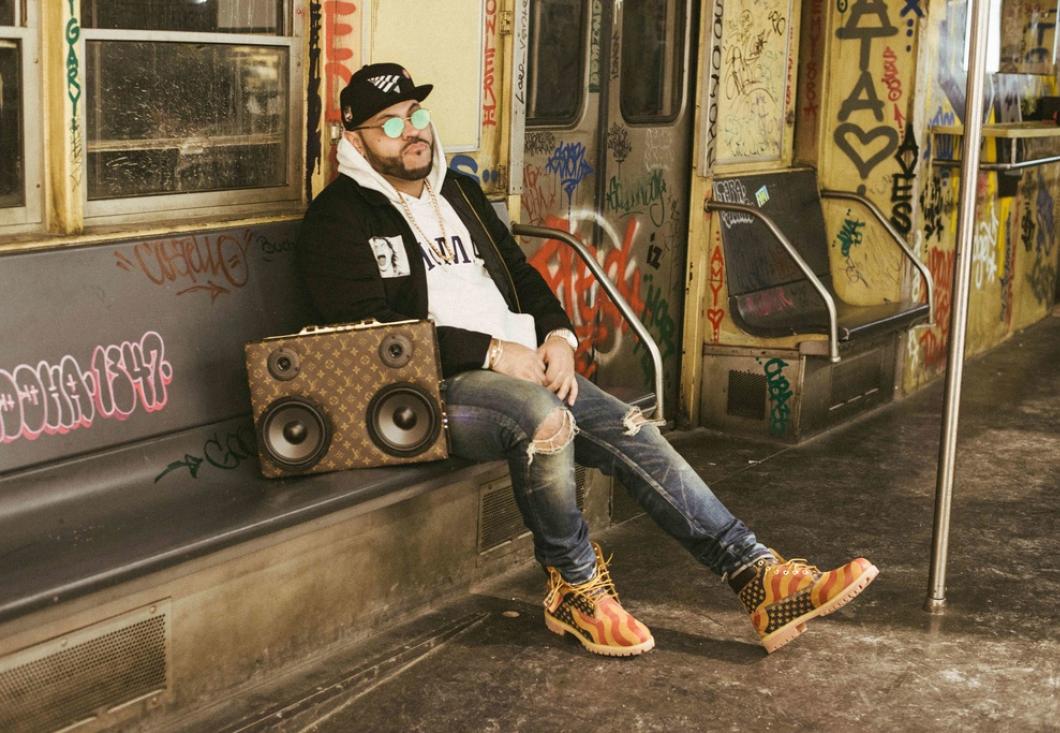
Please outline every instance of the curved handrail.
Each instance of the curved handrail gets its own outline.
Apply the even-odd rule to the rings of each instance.
[[[605,291],[618,308],[623,317],[631,326],[648,350],[653,363],[656,403],[652,416],[655,420],[664,421],[663,394],[663,369],[661,353],[656,343],[629,304],[606,275],[602,267],[581,241],[568,232],[558,229],[531,225],[513,224],[510,229],[514,235],[557,240],[571,247],[582,259]]]
[[[816,290],[824,302],[829,316],[829,353],[830,359],[833,363],[841,361],[838,351],[838,333],[837,312],[834,299],[828,290],[772,219],[754,207],[738,204],[721,202],[714,200],[707,200],[704,208],[709,211],[717,210],[748,214],[759,219],[767,226],[774,237],[780,243]]]
[[[1044,158],[1032,159],[1023,161],[1006,163],[999,163],[993,162],[979,163],[978,169],[982,171],[1001,172],[1020,170],[1060,162],[1060,156],[1049,156]],[[958,168],[962,166],[962,161],[958,159],[932,159],[931,164],[942,167],[953,167]]]
[[[820,194],[822,198],[832,198],[852,200],[862,204],[875,216],[918,270],[925,282],[927,290],[929,310],[929,326],[935,326],[935,310],[933,292],[933,279],[927,266],[920,262],[894,227],[884,216],[882,211],[870,200],[853,192],[828,189],[822,189]]]

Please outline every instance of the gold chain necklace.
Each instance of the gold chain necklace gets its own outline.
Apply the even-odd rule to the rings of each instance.
[[[429,182],[425,180],[424,184],[429,195],[430,200],[442,234],[441,250],[437,247],[435,242],[423,232],[405,199],[405,194],[399,190],[399,199],[404,213],[417,232],[426,242],[433,253],[446,264],[452,264],[455,258],[455,253],[450,252],[446,244],[447,238],[444,222],[436,196]]]

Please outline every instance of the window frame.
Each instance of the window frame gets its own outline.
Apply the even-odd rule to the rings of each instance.
[[[0,25],[0,40],[11,40],[19,43],[22,126],[23,182],[24,201],[22,205],[0,208],[0,234],[12,234],[38,230],[42,223],[44,188],[44,141],[42,100],[40,94],[28,92],[43,88],[43,66],[40,54],[40,7],[38,3],[15,3],[15,26]]]
[[[284,185],[252,188],[223,189],[205,192],[154,194],[142,196],[89,200],[87,175],[82,178],[81,193],[85,225],[137,223],[158,220],[160,213],[200,217],[219,217],[273,213],[282,207],[294,208],[302,204],[303,186],[301,166],[303,142],[303,35],[301,23],[295,22],[295,6],[299,0],[289,0],[284,4],[283,35],[82,28],[79,53],[86,59],[88,42],[107,42],[188,43],[233,46],[288,47],[287,82],[287,180]],[[82,66],[80,80],[84,91],[80,102],[82,119],[88,121],[83,113],[89,102],[87,63]],[[83,166],[88,166],[88,135],[86,129]]]
[[[527,129],[576,129],[585,115],[589,95],[588,89],[592,35],[592,18],[591,5],[594,0],[581,0],[580,5],[582,31],[578,50],[579,70],[578,98],[573,114],[568,117],[533,117],[531,113],[532,107],[531,99],[534,95],[533,79],[528,78],[525,125]],[[532,42],[538,39],[532,33],[534,22],[534,4],[531,0],[527,21],[528,46],[527,51],[527,66],[533,68],[537,68],[535,64],[537,50]],[[601,78],[601,85],[607,82]]]
[[[665,115],[632,115],[627,112],[623,86],[625,71],[623,63],[627,39],[625,33],[626,3],[621,4],[621,14],[618,19],[621,47],[618,60],[619,70],[617,95],[619,112],[623,121],[627,124],[633,126],[655,125],[672,123],[680,117],[687,103],[687,85],[686,75],[690,56],[690,8],[686,0],[669,0],[673,5],[675,12],[681,16],[682,22],[680,26],[673,29],[675,48],[671,56],[672,66],[674,73],[670,91],[676,91],[672,113]]]

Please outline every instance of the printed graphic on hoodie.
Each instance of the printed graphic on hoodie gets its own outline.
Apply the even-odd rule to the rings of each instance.
[[[388,237],[379,236],[369,239],[369,243],[373,250],[380,273],[383,278],[391,278],[408,276],[411,271],[409,263],[402,240],[400,236]]]
[[[473,240],[471,241],[470,254],[460,236],[449,236],[447,245],[442,237],[435,237],[435,246],[448,251],[453,257],[452,265],[475,264],[484,268],[484,263]],[[437,254],[430,249],[422,242],[417,241],[420,247],[426,268],[429,272],[437,266],[445,263],[438,258]]]

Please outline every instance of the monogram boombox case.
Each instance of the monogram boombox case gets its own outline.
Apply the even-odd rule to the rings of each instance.
[[[441,369],[434,323],[428,321],[368,322],[306,328],[297,334],[273,337],[245,344],[247,372],[262,475],[276,477],[438,460],[448,458],[448,438],[444,405],[440,393]]]

